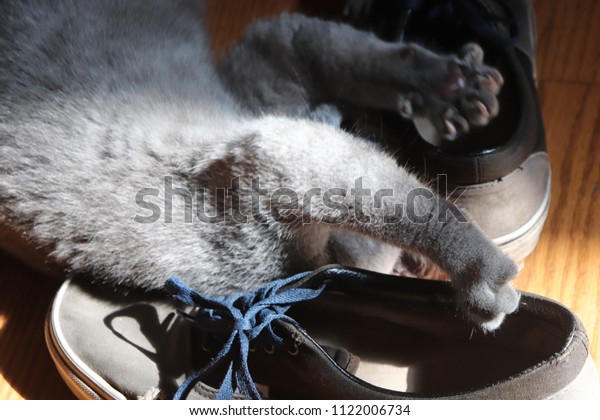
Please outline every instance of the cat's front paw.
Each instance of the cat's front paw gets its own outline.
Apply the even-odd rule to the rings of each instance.
[[[468,270],[466,275],[459,282],[458,304],[471,321],[478,325],[485,331],[493,331],[499,327],[507,314],[512,313],[517,310],[520,298],[520,293],[516,291],[510,282],[518,273],[518,268],[514,261],[504,255],[497,259]]]
[[[483,63],[484,53],[480,46],[472,42],[463,46],[458,56],[433,56],[429,54],[426,60],[418,60],[418,49],[413,58],[410,54],[404,60],[413,60],[417,76],[412,90],[400,95],[398,101],[398,112],[408,118],[415,116],[427,118],[443,138],[452,140],[469,131],[470,126],[484,126],[500,112],[497,97],[504,82],[500,73],[495,69]]]

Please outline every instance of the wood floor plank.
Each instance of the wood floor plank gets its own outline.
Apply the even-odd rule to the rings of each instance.
[[[301,0],[246,0],[237,2],[213,0],[207,2],[206,20],[207,26],[207,30],[212,39],[217,60],[221,58],[225,52],[241,38],[251,23],[261,18],[267,18],[278,15],[285,12],[291,12],[297,10]]]
[[[553,173],[551,208],[541,240],[533,254],[527,259],[526,264],[516,283],[518,287],[555,299],[573,310],[580,317],[590,336],[591,350],[596,362],[600,367],[600,317],[600,141],[600,86],[595,84],[585,84],[565,82],[540,82],[542,108],[547,130],[548,147]]]
[[[44,321],[50,303],[59,286],[58,282],[31,269],[8,255],[0,253],[0,326],[0,399],[73,399],[73,396],[59,376],[46,348],[43,331]]]
[[[537,21],[538,43],[538,52],[537,61],[539,78],[543,80],[583,82],[592,83],[600,83],[600,1],[594,0],[537,0],[535,6]]]

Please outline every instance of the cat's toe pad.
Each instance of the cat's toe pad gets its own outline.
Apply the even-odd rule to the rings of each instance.
[[[398,107],[399,113],[405,117],[410,118],[414,116],[425,117],[431,122],[441,137],[452,140],[468,132],[471,126],[484,126],[499,113],[499,105],[497,97],[504,82],[503,78],[499,71],[483,63],[483,51],[479,45],[471,43],[464,45],[458,55],[438,56],[439,63],[428,62],[429,70],[426,65],[421,64],[420,72],[423,76],[421,81],[415,84],[416,89],[412,92],[401,94]]]

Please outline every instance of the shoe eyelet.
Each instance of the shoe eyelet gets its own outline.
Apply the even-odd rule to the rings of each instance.
[[[264,351],[268,354],[270,355],[274,354],[275,350],[274,346],[272,344],[268,347],[264,347]]]
[[[253,343],[252,342],[249,346],[249,351],[251,352],[255,352],[256,350],[256,345]]]

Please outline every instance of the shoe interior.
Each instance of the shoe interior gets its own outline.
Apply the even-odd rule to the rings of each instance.
[[[485,127],[471,126],[470,132],[452,141],[439,139],[429,140],[427,135],[422,136],[434,144],[439,151],[454,153],[472,153],[477,154],[505,147],[510,140],[514,138],[519,126],[525,123],[522,107],[524,102],[523,97],[532,95],[528,72],[532,72],[530,60],[523,61],[517,56],[516,48],[499,46],[495,41],[476,35],[468,23],[469,18],[463,15],[456,19],[445,17],[438,9],[435,13],[426,6],[420,12],[418,7],[409,14],[403,11],[404,7],[393,2],[377,1],[367,3],[360,14],[350,21],[356,26],[374,32],[381,38],[391,42],[397,42],[400,37],[405,41],[417,43],[439,53],[456,54],[466,43],[475,42],[483,47],[486,64],[499,70],[505,82],[498,97],[500,113]],[[347,128],[380,141],[393,153],[398,154],[405,153],[412,154],[421,147],[426,147],[419,138],[419,134],[411,122],[401,118],[395,112],[381,113],[351,109],[346,124]],[[503,22],[498,34],[503,34],[507,39],[514,30],[507,25],[512,19],[501,6],[487,4],[481,18],[488,21],[492,25]],[[418,154],[408,164],[419,165]],[[425,130],[419,130],[421,135],[425,134]],[[429,6],[435,6],[435,2],[430,2]],[[526,28],[519,28],[521,32]]]
[[[319,344],[347,350],[361,360],[354,375],[369,383],[390,390],[430,394],[453,394],[481,388],[515,376],[536,366],[564,349],[569,343],[573,326],[571,321],[558,310],[554,311],[538,301],[524,299],[530,306],[507,318],[499,330],[491,333],[484,333],[457,314],[452,304],[433,304],[425,299],[405,301],[397,299],[373,298],[330,292],[316,300],[294,306],[292,315]]]

